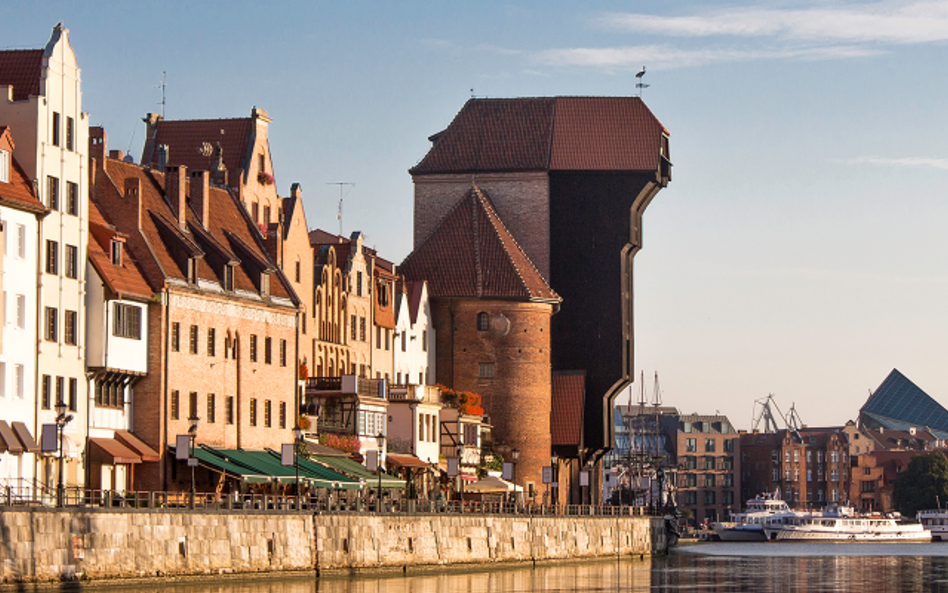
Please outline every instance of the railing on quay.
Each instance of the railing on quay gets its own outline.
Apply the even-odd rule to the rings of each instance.
[[[61,504],[55,488],[32,488],[27,492],[9,485],[0,490],[0,507],[10,508],[25,507],[84,509],[152,509],[211,512],[229,512],[233,511],[306,513],[317,514],[364,514],[377,513],[401,515],[425,514],[555,516],[647,516],[660,514],[650,507],[595,505],[550,505],[494,501],[470,501],[414,499],[382,500],[381,504],[373,498],[340,499],[330,496],[299,496],[292,495],[195,493],[193,500],[189,492],[167,491],[122,492],[71,487],[65,489]]]

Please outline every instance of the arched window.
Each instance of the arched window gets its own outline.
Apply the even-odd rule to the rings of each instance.
[[[486,331],[489,329],[489,325],[488,314],[485,312],[481,312],[477,314],[477,331]]]

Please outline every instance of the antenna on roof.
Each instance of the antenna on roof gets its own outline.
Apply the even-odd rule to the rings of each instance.
[[[343,207],[343,186],[355,187],[355,182],[328,182],[327,185],[338,185],[340,194],[338,203],[337,216],[339,223],[339,235],[343,236],[343,225],[342,221]]]
[[[635,74],[636,79],[637,77],[636,89],[638,89],[638,96],[641,97],[644,88],[648,88],[650,85],[643,83],[643,78],[646,73],[646,68],[644,64],[641,70]]]
[[[166,71],[162,71],[162,79],[160,85],[156,85],[154,88],[161,88],[161,100],[159,104],[161,105],[161,116],[163,120],[165,117],[165,112],[166,96],[165,92],[166,88]]]

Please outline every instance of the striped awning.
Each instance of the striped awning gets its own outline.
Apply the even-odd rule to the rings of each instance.
[[[12,422],[12,428],[18,438],[26,451],[33,453],[37,453],[41,451],[40,447],[38,446],[26,425],[22,422]]]
[[[8,451],[15,454],[24,452],[24,448],[22,444],[16,436],[8,423],[4,420],[0,420],[0,448],[2,448],[2,452]]]
[[[115,430],[115,439],[128,448],[132,450],[140,456],[142,461],[147,462],[156,462],[160,460],[160,456],[157,452],[135,436],[126,430]]]
[[[138,464],[142,462],[141,456],[134,451],[125,446],[117,440],[112,438],[90,438],[90,453],[92,461],[109,465]]]

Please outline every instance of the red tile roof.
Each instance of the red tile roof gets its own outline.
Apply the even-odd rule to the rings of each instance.
[[[241,263],[234,267],[234,290],[260,294],[260,273],[266,269],[273,270],[269,286],[272,297],[297,300],[287,280],[270,261],[258,237],[251,219],[229,191],[214,187],[209,188],[209,228],[203,230],[199,218],[190,206],[186,211],[187,233],[179,228],[177,216],[164,196],[165,174],[108,157],[103,162],[106,176],[111,183],[99,182],[96,200],[102,210],[112,217],[119,231],[129,236],[129,248],[140,263],[146,279],[153,290],[160,290],[168,279],[187,281],[187,258],[193,254],[205,254],[199,260],[198,279],[223,284],[222,271],[224,262],[236,258]],[[126,179],[140,179],[142,204],[141,229],[131,227],[136,218],[130,211],[135,205],[123,197]],[[112,210],[123,210],[121,217]]]
[[[580,446],[583,421],[583,409],[585,398],[585,373],[581,371],[554,373],[552,377],[551,412],[551,445],[556,446]]]
[[[13,97],[14,101],[26,100],[30,95],[37,96],[40,92],[40,82],[44,50],[8,50],[0,52],[0,86],[13,86]]]
[[[95,203],[90,200],[89,211],[89,228],[90,240],[88,244],[88,256],[91,263],[110,290],[120,298],[131,297],[142,299],[150,299],[153,293],[127,248],[123,254],[121,266],[113,265],[111,258],[111,242],[113,238],[118,237],[123,238],[122,234],[117,232],[113,226],[105,220]]]
[[[185,165],[191,170],[211,170],[211,158],[201,153],[204,142],[209,143],[211,147],[220,141],[224,164],[228,171],[228,184],[235,187],[238,183],[238,173],[248,167],[251,156],[247,151],[252,149],[251,136],[255,129],[253,118],[236,118],[232,119],[186,120],[162,120],[158,122],[155,146],[162,144],[169,145],[168,165]],[[143,153],[142,164],[153,164],[157,162],[157,151],[151,155]]]
[[[465,297],[518,299],[548,301],[561,301],[504,225],[486,194],[474,186],[454,207],[427,239],[405,259],[399,269],[406,279],[415,281],[428,280],[430,297]]]
[[[421,162],[409,171],[413,175],[484,172],[565,170],[576,171],[652,171],[659,168],[663,127],[639,97],[556,97],[552,98],[469,99],[446,130],[432,136],[433,146]]]
[[[10,171],[9,182],[0,182],[0,204],[27,211],[46,214],[47,208],[35,197],[33,185],[15,158],[15,146],[10,128],[5,126],[0,126],[0,149],[10,152]]]

